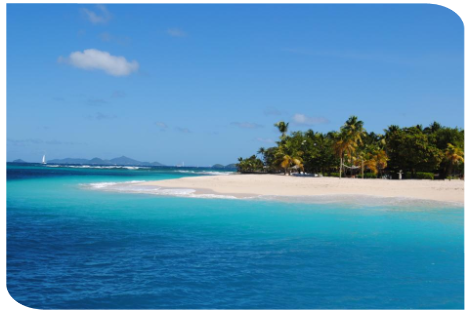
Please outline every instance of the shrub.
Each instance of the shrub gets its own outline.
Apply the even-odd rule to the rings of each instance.
[[[434,175],[433,173],[425,172],[417,172],[416,174],[416,178],[419,179],[428,179],[432,180],[434,179]]]
[[[411,178],[420,179],[427,179],[434,180],[434,174],[429,172],[417,172],[415,176],[416,177],[412,177],[411,173],[410,172],[406,172],[403,177],[405,179],[413,179]]]

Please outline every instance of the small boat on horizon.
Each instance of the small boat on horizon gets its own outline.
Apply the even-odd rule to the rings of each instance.
[[[46,163],[47,165],[46,160],[46,156],[44,153],[41,164],[45,165]]]

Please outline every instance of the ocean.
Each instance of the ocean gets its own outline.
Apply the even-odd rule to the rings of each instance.
[[[169,168],[54,166],[7,164],[7,289],[16,301],[28,307],[40,309],[464,309],[464,212],[462,206],[447,203],[401,200],[391,201],[364,197],[294,198],[274,198],[231,199],[227,197],[195,196],[189,191],[168,190],[150,193],[111,187],[124,182],[131,188],[136,181],[171,179],[197,175],[227,175],[231,172],[205,169]]]

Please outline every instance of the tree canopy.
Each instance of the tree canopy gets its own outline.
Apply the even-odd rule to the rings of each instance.
[[[256,154],[246,159],[240,158],[237,167],[240,172],[249,172],[254,173],[265,172],[290,174],[296,171],[300,173],[312,173],[339,176],[353,176],[378,177],[385,175],[396,177],[401,170],[408,177],[414,178],[422,176],[418,173],[430,173],[440,178],[455,176],[462,176],[464,172],[464,129],[445,127],[435,121],[427,127],[420,125],[402,128],[396,125],[391,125],[384,129],[382,134],[367,132],[362,121],[355,116],[351,116],[338,131],[322,133],[312,130],[288,132],[289,123],[281,121],[273,125],[280,131],[279,141],[275,147],[266,148],[260,147]]]

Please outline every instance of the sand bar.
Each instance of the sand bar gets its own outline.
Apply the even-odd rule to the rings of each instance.
[[[304,196],[327,195],[363,195],[389,197],[405,197],[428,200],[432,200],[449,202],[464,203],[464,180],[396,180],[345,178],[325,177],[295,176],[252,174],[239,175],[235,174],[223,176],[206,176],[188,177],[177,179],[147,182],[140,184],[147,186],[156,186],[164,188],[184,188],[193,189],[200,193],[209,193],[224,195],[229,195],[241,198],[254,195],[271,196]]]

